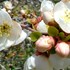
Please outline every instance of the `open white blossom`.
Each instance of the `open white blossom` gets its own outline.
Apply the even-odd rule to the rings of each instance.
[[[60,27],[64,32],[69,33],[70,33],[70,2],[63,3],[61,0],[60,2],[55,5],[54,10],[54,18],[57,23],[57,25],[58,23]]]
[[[27,36],[25,32],[23,31],[22,30],[22,29],[19,23],[13,22],[9,14],[4,10],[0,10],[0,51],[9,47],[13,45],[16,45],[22,42],[26,37]]]

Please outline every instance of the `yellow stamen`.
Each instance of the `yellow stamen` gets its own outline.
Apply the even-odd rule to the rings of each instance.
[[[62,17],[66,23],[69,23],[70,21],[70,10],[66,9],[68,10],[65,10],[65,15]]]
[[[1,26],[0,24],[0,37],[4,36],[2,35],[10,36],[10,34],[11,26],[4,22]]]

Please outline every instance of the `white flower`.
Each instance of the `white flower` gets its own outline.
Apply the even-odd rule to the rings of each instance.
[[[52,22],[50,23],[54,23],[54,19],[53,14],[54,5],[52,1],[44,0],[43,0],[41,4],[41,9],[40,7],[41,14],[42,12],[43,19],[46,24]]]
[[[62,30],[67,33],[70,33],[70,2],[63,3],[61,0],[60,2],[55,5],[54,10],[54,18],[55,20],[59,25]]]
[[[41,12],[52,11],[54,7],[54,5],[51,1],[45,0],[43,0],[41,4],[40,12],[41,10]]]
[[[45,24],[43,20],[42,21],[38,23],[36,28],[39,32],[44,33],[48,33],[48,28],[49,26]]]
[[[6,11],[2,10],[0,12],[0,51],[9,47],[15,44],[16,45],[22,42],[26,37],[27,36],[25,32],[24,31],[23,32],[21,27],[20,24],[17,23],[12,21],[12,20],[10,16]]]
[[[41,56],[42,55],[36,56],[37,55],[32,55],[32,56],[28,58],[24,65],[24,70],[53,70],[52,66],[50,62],[47,57]]]
[[[54,69],[55,67],[55,70],[58,70],[63,69],[69,66],[70,64],[70,58],[68,58],[60,57],[59,55],[55,54],[51,54],[49,59],[50,61],[53,66]]]
[[[13,7],[11,2],[9,1],[5,1],[4,4],[5,8],[10,9],[14,8]]]

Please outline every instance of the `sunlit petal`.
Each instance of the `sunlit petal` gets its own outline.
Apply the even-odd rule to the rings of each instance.
[[[54,18],[55,20],[59,25],[62,30],[67,33],[70,33],[70,20],[68,16],[70,15],[66,16],[65,12],[68,8],[69,9],[63,2],[60,2],[56,4],[54,8]]]
[[[6,45],[1,46],[1,47],[0,51],[4,49],[8,48],[14,44],[17,39],[18,41],[18,37],[19,38],[22,31],[21,27],[18,23],[14,22],[13,23],[13,28],[11,29],[10,36],[6,38],[6,42],[4,44]]]
[[[53,1],[43,0],[41,4],[40,12],[41,10],[41,12],[52,11],[54,7],[54,4],[51,2]]]
[[[0,47],[4,45],[6,40],[7,39],[3,36],[4,37],[0,37]]]
[[[0,22],[1,24],[6,23],[11,26],[12,25],[12,20],[9,14],[5,10],[2,10],[0,11],[0,18],[2,19],[0,21],[2,21]],[[2,23],[1,22],[2,22]]]
[[[23,40],[24,42],[24,40],[27,36],[27,35],[22,29],[22,31],[19,38],[18,39],[14,44],[15,45],[16,45],[22,42]]]
[[[13,25],[11,30],[10,35],[8,38],[9,40],[14,41],[18,40],[18,38],[19,38],[22,31],[22,29],[19,23],[15,22],[13,22]]]
[[[53,15],[51,12],[44,12],[43,15],[43,19],[46,24],[47,24],[52,21],[54,20]]]
[[[52,66],[47,58],[48,57],[38,56],[34,55],[30,57],[29,57],[27,61],[25,62],[24,66],[24,70],[53,70]]]
[[[38,23],[37,28],[38,31],[42,33],[48,33],[48,26],[44,23],[43,19],[42,21]]]

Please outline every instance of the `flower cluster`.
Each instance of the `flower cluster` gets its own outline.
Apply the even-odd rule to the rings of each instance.
[[[36,30],[40,32],[41,33],[43,34],[39,37],[41,38],[38,37],[35,44],[36,46],[36,48],[38,51],[43,53],[44,52],[49,52],[53,50],[52,48],[54,48],[55,52],[61,56],[64,57],[68,57],[70,54],[70,0],[62,0],[59,2],[55,4],[51,1],[47,0],[43,0],[41,4],[41,8],[40,8],[42,20],[38,23],[35,25]]]

